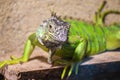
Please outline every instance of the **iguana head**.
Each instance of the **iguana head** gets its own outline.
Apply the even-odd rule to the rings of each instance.
[[[37,32],[37,36],[39,41],[42,45],[44,45],[48,48],[57,47],[61,45],[67,41],[68,34],[69,28],[70,27],[69,23],[65,22],[59,18],[54,14],[51,14],[53,15],[49,18],[43,21],[39,28]]]

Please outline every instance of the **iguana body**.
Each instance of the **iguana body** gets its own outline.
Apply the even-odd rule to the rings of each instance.
[[[70,76],[74,66],[77,62],[80,62],[83,58],[100,53],[107,50],[113,50],[119,48],[120,48],[120,23],[115,25],[110,25],[112,26],[107,27],[103,24],[103,20],[106,14],[113,13],[120,13],[117,11],[108,11],[102,14],[101,13],[104,4],[103,4],[98,11],[98,12],[95,17],[95,24],[92,24],[81,21],[79,21],[72,19],[68,19],[62,20],[58,18],[54,13],[52,16],[52,17],[44,21],[40,27],[37,32],[30,35],[25,45],[24,52],[23,56],[20,58],[16,58],[12,57],[11,56],[12,60],[6,60],[0,63],[0,67],[2,67],[7,64],[15,64],[21,62],[27,62],[31,54],[35,47],[35,46],[39,46],[41,48],[46,51],[49,51],[50,57],[49,55],[48,62],[51,63],[52,63],[52,56],[55,55],[59,56],[61,57],[60,64],[65,64],[66,66],[63,72],[62,77],[63,78],[65,74],[66,70],[68,66],[71,66],[68,76]],[[77,74],[78,67],[76,67],[76,72]],[[59,63],[59,60],[58,61]]]
[[[69,56],[69,57],[73,57],[75,49],[78,47],[79,43],[81,43],[81,40],[85,40],[84,46],[85,45],[84,49],[81,51],[85,51],[83,55],[84,56],[90,56],[95,54],[100,53],[107,50],[113,50],[120,47],[120,25],[112,25],[108,27],[102,27],[100,26],[98,27],[91,24],[80,21],[74,20],[68,20],[68,21],[70,24],[71,25],[70,28],[68,36],[68,40],[66,44],[63,44],[63,48],[61,49],[61,53],[63,53],[62,55],[66,57]],[[69,45],[69,49],[68,47]]]

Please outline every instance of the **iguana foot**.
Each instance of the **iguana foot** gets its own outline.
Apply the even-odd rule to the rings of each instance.
[[[75,70],[75,73],[77,75],[78,74],[79,64],[78,63],[71,63],[71,64],[68,64],[64,68],[61,77],[62,80],[65,77],[65,75],[67,76],[67,78],[69,78],[73,72],[73,70]],[[69,69],[68,73],[66,73],[67,71]],[[70,68],[69,68],[70,67]],[[66,75],[67,74],[67,75]]]
[[[0,62],[0,68],[4,67],[6,64],[7,66],[6,61],[2,61],[4,62]]]
[[[8,60],[2,61],[0,63],[0,68],[4,67],[6,65],[11,65],[19,63],[27,62],[27,60],[22,57],[21,58],[17,58],[13,57],[15,58],[12,57],[12,60]]]
[[[58,59],[54,61],[54,65],[65,65],[65,66],[62,73],[61,78],[62,80],[66,75],[68,79],[71,75],[74,69],[75,71],[76,76],[78,74],[79,64],[79,63],[73,61],[62,59]],[[68,70],[70,71],[67,71]],[[67,74],[67,72],[68,72],[68,73]]]

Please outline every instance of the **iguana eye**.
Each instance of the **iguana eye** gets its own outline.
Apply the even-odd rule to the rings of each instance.
[[[49,26],[50,30],[52,27],[50,24]]]

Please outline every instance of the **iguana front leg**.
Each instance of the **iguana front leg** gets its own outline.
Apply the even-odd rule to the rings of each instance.
[[[48,63],[52,64],[51,63],[53,62],[52,59],[53,56],[55,52],[55,51],[54,47],[53,49],[49,49],[49,52]]]
[[[18,58],[12,57],[12,60],[7,60],[0,62],[0,68],[6,65],[12,64],[16,64],[22,62],[27,62],[29,58],[35,47],[38,43],[37,40],[36,35],[34,32],[33,34],[29,36],[28,40],[27,40],[24,48],[24,52],[22,56],[23,57]]]
[[[79,43],[75,50],[72,60],[67,62],[66,66],[65,66],[62,74],[61,79],[63,79],[67,70],[68,66],[72,66],[71,67],[68,73],[68,78],[72,73],[72,72],[75,67],[75,73],[78,74],[78,66],[79,66],[78,62],[79,62],[84,58],[87,45],[87,40],[85,38],[81,38]]]

